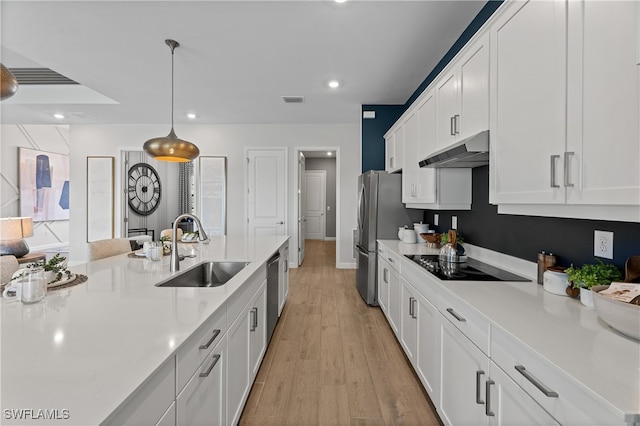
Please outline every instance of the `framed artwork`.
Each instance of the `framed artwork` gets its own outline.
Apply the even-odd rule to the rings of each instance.
[[[226,235],[226,157],[211,157],[201,156],[199,159],[199,197],[198,204],[200,208],[200,218],[203,226],[209,235]]]
[[[67,155],[24,148],[19,148],[19,176],[20,198],[20,216],[32,217],[34,222],[61,220],[69,220],[69,156]]]
[[[97,157],[87,157],[87,242],[113,238],[114,236],[114,167],[115,161],[114,157]]]

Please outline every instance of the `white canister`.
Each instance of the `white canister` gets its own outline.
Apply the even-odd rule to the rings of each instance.
[[[405,228],[402,232],[402,239],[401,237],[402,242],[410,244],[415,244],[416,242],[416,235],[414,229],[409,228]]]
[[[564,271],[565,268],[559,267],[549,267],[543,274],[543,286],[544,290],[550,293],[562,296],[567,296],[566,289],[569,284],[568,280],[567,275]]]
[[[418,223],[414,223],[414,230],[416,235],[416,239],[418,243],[426,243],[426,240],[423,239],[420,234],[422,233],[426,233],[429,229],[429,224]]]

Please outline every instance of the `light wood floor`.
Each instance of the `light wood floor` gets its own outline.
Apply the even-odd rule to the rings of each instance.
[[[439,420],[417,378],[414,374],[381,310],[364,304],[355,287],[355,271],[335,269],[335,241],[307,241],[305,259],[301,268],[290,269],[290,284],[289,297],[275,331],[240,420],[240,425],[439,425]]]

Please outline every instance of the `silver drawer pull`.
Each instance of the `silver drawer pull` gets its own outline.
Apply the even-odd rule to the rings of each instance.
[[[481,395],[480,394],[480,386],[481,376],[485,374],[486,373],[482,370],[478,370],[476,373],[476,403],[480,405],[484,404],[484,401],[480,399]]]
[[[393,259],[389,257],[389,259],[388,257],[389,262],[394,263],[394,260]]]
[[[496,383],[492,380],[487,380],[486,383],[486,387],[485,389],[486,393],[486,397],[487,403],[485,407],[485,412],[486,416],[492,417],[496,415],[491,411],[491,402],[490,391],[491,385],[495,384]]]
[[[570,182],[570,158],[576,153],[572,152],[566,152],[564,156],[564,186],[567,187],[575,187],[573,186],[575,185]]]
[[[208,342],[202,345],[200,345],[199,349],[208,349],[220,333],[220,331],[219,329],[215,329],[213,330],[213,334],[212,336]]]
[[[537,388],[546,396],[555,398],[559,397],[558,393],[549,389],[541,383],[529,373],[528,373],[523,365],[515,365],[515,369]]]
[[[213,360],[211,364],[205,372],[201,372],[199,375],[199,377],[208,377],[211,372],[220,359],[220,355],[219,354],[215,354],[214,356],[213,354]]]
[[[550,187],[553,188],[557,188],[561,187],[556,183],[556,160],[560,158],[560,155],[551,155],[550,158]]]
[[[466,322],[466,319],[458,314],[451,308],[447,308],[446,311],[450,314],[456,319],[460,322]]]

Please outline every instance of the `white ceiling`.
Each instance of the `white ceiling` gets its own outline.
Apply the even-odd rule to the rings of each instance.
[[[341,4],[330,1],[237,1],[1,1],[0,61],[8,67],[48,67],[82,84],[84,88],[50,88],[22,85],[16,95],[0,104],[2,124],[91,123],[170,123],[171,54],[164,39],[173,38],[182,44],[175,52],[175,123],[188,123],[187,112],[194,112],[199,116],[193,123],[358,123],[361,104],[403,104],[448,50],[486,2],[476,1],[351,1]],[[305,96],[303,104],[284,104],[281,96]],[[338,89],[330,89],[325,84],[334,77],[344,84]],[[68,116],[60,121],[51,116],[58,111]]]

